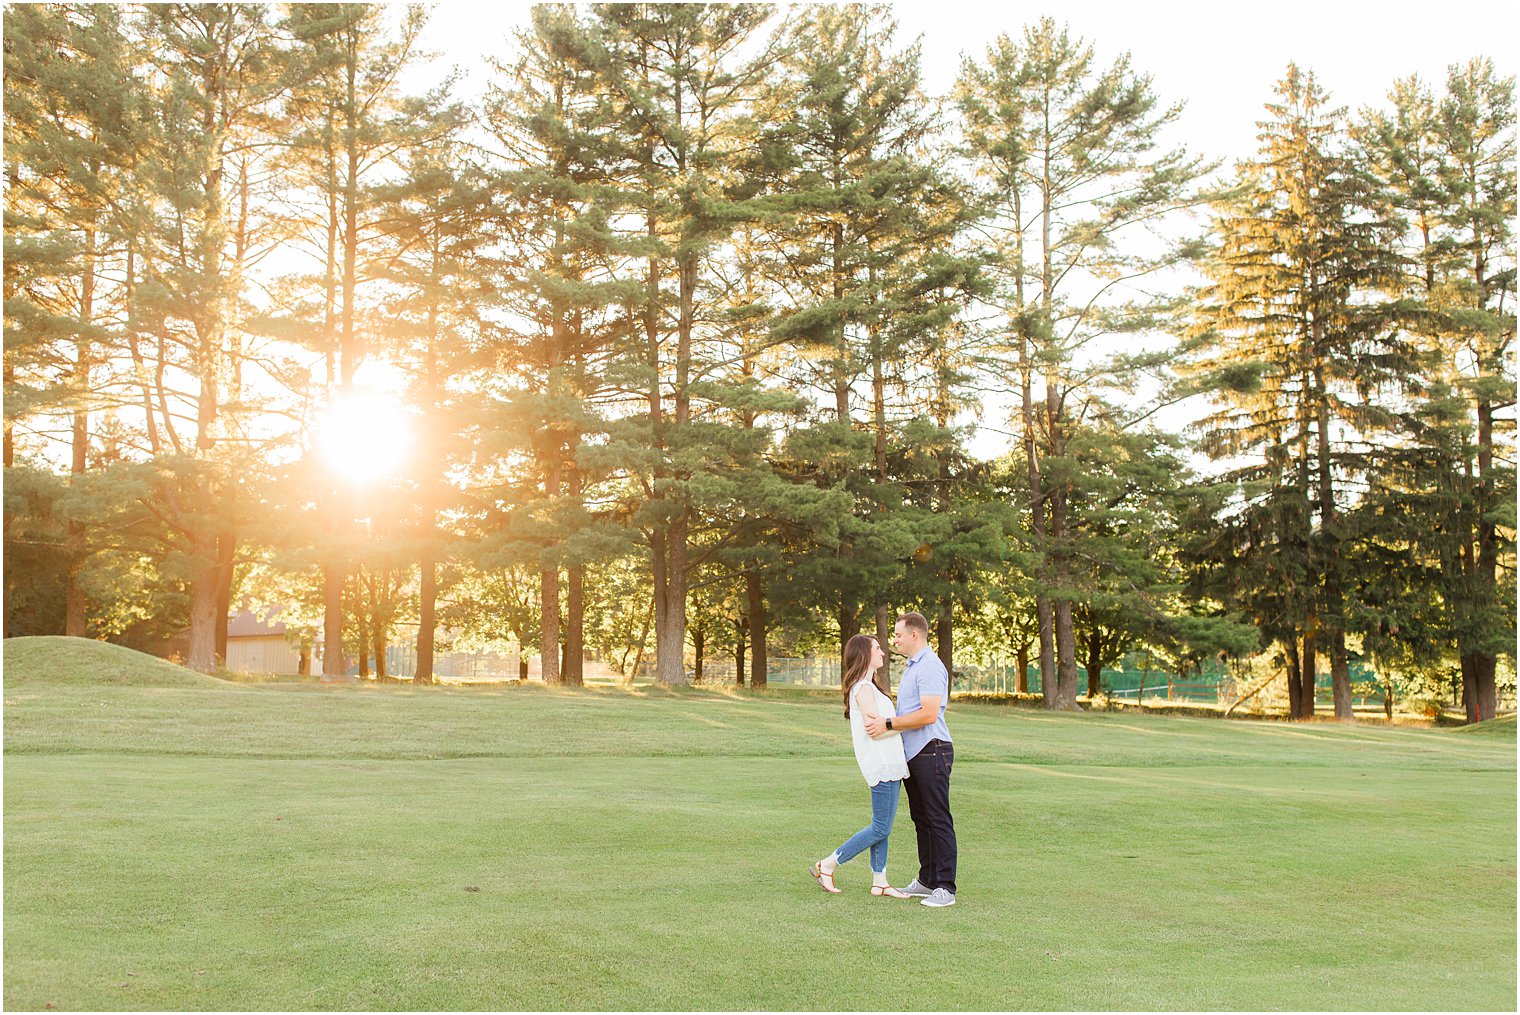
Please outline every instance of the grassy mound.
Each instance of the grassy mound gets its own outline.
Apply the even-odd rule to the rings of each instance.
[[[1499,738],[1516,739],[1517,719],[1516,714],[1511,714],[1469,725],[1462,726],[1452,732]]]
[[[39,686],[76,686],[107,685],[149,687],[226,687],[226,682],[185,668],[150,655],[116,645],[82,638],[49,636],[5,639],[3,644],[4,680],[6,687]]]

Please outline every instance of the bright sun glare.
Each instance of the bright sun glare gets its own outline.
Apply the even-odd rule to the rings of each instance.
[[[397,400],[369,394],[353,394],[341,399],[326,412],[318,428],[318,440],[323,456],[334,469],[349,478],[366,479],[397,475],[403,470],[413,437],[409,416]]]

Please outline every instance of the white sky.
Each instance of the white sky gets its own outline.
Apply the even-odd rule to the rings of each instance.
[[[1248,156],[1256,148],[1256,121],[1290,60],[1313,70],[1334,101],[1353,109],[1380,102],[1394,80],[1414,72],[1439,87],[1449,65],[1482,55],[1492,58],[1500,74],[1515,75],[1520,36],[1520,4],[1474,0],[1441,3],[1400,0],[1280,0],[1266,4],[1218,0],[1063,0],[1059,3],[904,2],[891,4],[899,23],[898,44],[922,35],[924,81],[930,94],[944,95],[955,78],[962,53],[978,57],[1001,32],[1016,36],[1026,24],[1048,14],[1094,45],[1099,59],[1106,63],[1128,49],[1134,70],[1152,75],[1157,93],[1167,102],[1185,100],[1189,148],[1229,160]],[[489,73],[481,58],[506,53],[508,31],[525,21],[532,4],[513,2],[483,3],[447,0],[436,4],[424,37],[426,47],[439,54],[437,71],[454,64],[468,73],[461,92],[477,95]]]
[[[1393,80],[1418,72],[1439,93],[1448,65],[1482,55],[1493,59],[1500,75],[1516,75],[1520,4],[1475,0],[1442,4],[1396,0],[1287,0],[1257,4],[1187,0],[1068,0],[1060,2],[903,2],[890,5],[899,22],[898,48],[922,37],[925,87],[931,95],[945,96],[956,77],[963,53],[979,59],[999,33],[1017,36],[1025,26],[1047,13],[1093,44],[1103,64],[1128,50],[1134,70],[1152,75],[1156,92],[1165,102],[1187,101],[1182,121],[1170,142],[1228,162],[1250,156],[1256,148],[1256,122],[1290,60],[1313,70],[1334,101],[1353,110],[1382,102]],[[466,75],[454,94],[466,100],[480,95],[491,72],[484,59],[510,54],[509,33],[526,22],[531,3],[446,0],[435,4],[421,44],[436,57],[410,73],[403,87],[426,88],[458,66]],[[1007,448],[1007,406],[994,397],[980,418],[987,426],[971,441],[974,454],[991,458]],[[1158,414],[1156,424],[1179,431],[1194,415],[1186,405]]]
[[[979,59],[999,33],[1018,37],[1024,26],[1048,14],[1093,45],[1102,65],[1129,51],[1133,70],[1152,76],[1156,93],[1167,104],[1185,100],[1185,111],[1169,142],[1224,161],[1224,171],[1256,152],[1258,121],[1290,61],[1313,71],[1334,102],[1354,113],[1366,105],[1381,105],[1394,81],[1417,72],[1439,95],[1449,66],[1481,55],[1492,59],[1500,75],[1515,75],[1520,34],[1520,4],[1472,0],[1438,3],[1397,0],[1284,0],[1262,3],[1205,0],[1078,0],[1038,3],[1007,0],[1001,3],[905,2],[891,4],[899,25],[895,45],[901,48],[922,37],[924,87],[933,96],[947,95],[965,54]],[[477,95],[490,72],[482,58],[507,54],[509,31],[525,22],[532,4],[448,1],[436,4],[423,41],[439,58],[425,75],[440,77],[452,65],[467,72],[457,94]],[[1009,447],[1007,415],[1012,401],[991,397],[981,418],[988,425],[971,440],[971,451],[981,457],[994,457]],[[1185,404],[1162,410],[1155,424],[1176,432],[1188,424],[1201,407]],[[1214,471],[1195,455],[1193,466]]]

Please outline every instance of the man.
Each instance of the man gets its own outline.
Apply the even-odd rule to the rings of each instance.
[[[902,891],[921,898],[922,905],[937,907],[955,905],[957,845],[949,802],[949,780],[953,759],[953,749],[944,714],[949,695],[949,673],[928,645],[928,624],[923,615],[912,611],[897,618],[892,647],[910,660],[898,686],[897,715],[891,718],[866,718],[866,732],[874,737],[889,729],[900,731],[910,774],[905,784],[916,833],[920,865],[918,877]]]

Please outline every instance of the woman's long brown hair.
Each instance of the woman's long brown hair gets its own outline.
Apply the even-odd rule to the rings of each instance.
[[[850,715],[850,695],[855,685],[869,673],[875,639],[867,635],[859,634],[851,637],[846,644],[843,656],[844,666],[842,685],[844,704],[844,716],[848,719]],[[884,694],[890,696],[877,675],[871,674],[872,683]]]

